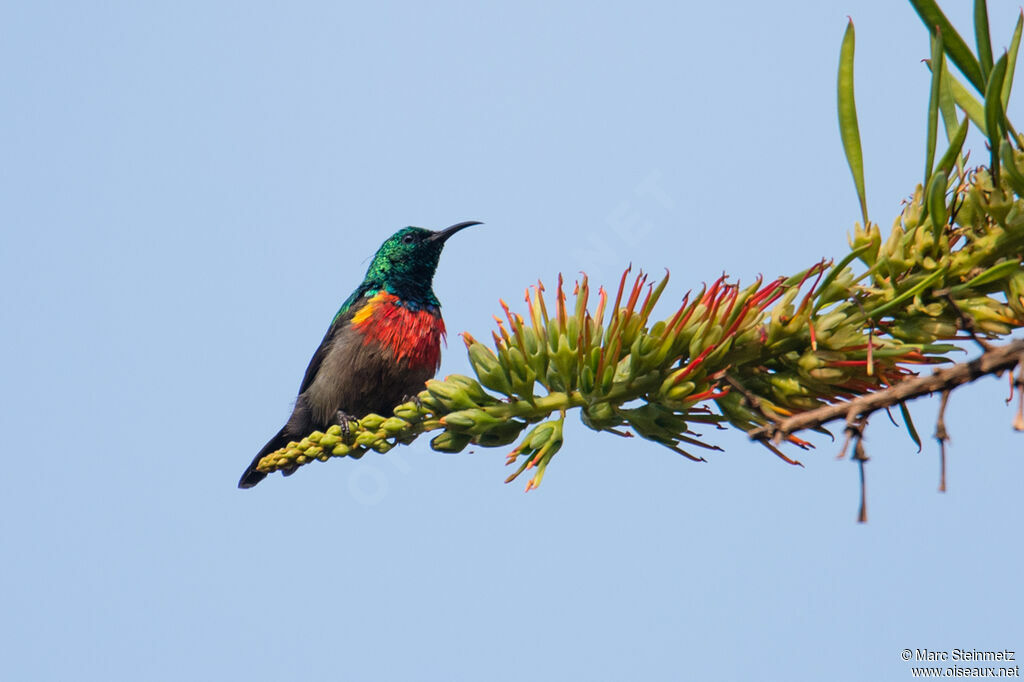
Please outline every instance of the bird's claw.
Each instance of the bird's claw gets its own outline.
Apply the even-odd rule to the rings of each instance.
[[[412,402],[416,406],[417,410],[422,411],[423,403],[419,396],[418,392],[406,396],[402,401],[403,405],[405,403]]]
[[[343,439],[347,441],[350,435],[350,424],[357,421],[357,420],[341,410],[338,410],[335,416],[335,423],[340,426]]]

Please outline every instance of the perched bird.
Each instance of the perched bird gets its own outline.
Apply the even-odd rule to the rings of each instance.
[[[363,281],[342,305],[307,367],[292,414],[285,425],[258,453],[239,481],[239,488],[251,488],[267,476],[257,469],[258,462],[266,455],[317,430],[323,430],[336,423],[347,429],[347,422],[372,413],[388,415],[394,407],[421,390],[425,382],[435,374],[440,364],[440,345],[445,333],[439,302],[432,289],[432,282],[444,244],[449,237],[464,228],[482,223],[468,220],[436,232],[414,226],[403,228],[386,240],[375,254]]]

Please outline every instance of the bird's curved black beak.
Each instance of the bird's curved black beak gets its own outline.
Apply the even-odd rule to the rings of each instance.
[[[457,232],[467,227],[483,224],[481,221],[465,221],[453,225],[445,229],[434,232],[428,239],[427,241],[444,243],[448,238]]]

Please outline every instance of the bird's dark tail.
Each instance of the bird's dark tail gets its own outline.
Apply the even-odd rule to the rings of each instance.
[[[245,471],[239,480],[238,487],[242,489],[250,488],[256,485],[266,477],[267,473],[259,471],[257,468],[258,463],[264,456],[281,448],[287,445],[290,441],[294,440],[291,436],[286,434],[287,425],[281,429],[259,452]]]

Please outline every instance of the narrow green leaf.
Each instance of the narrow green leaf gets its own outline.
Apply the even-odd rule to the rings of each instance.
[[[1018,18],[1008,52],[1007,70],[1001,94],[1001,99],[1005,110],[1008,103],[1012,87],[1019,46],[1021,41],[1022,31],[1024,28],[1024,12],[1020,12]]]
[[[1024,197],[1024,175],[1017,166],[1012,147],[1007,140],[1003,139],[1000,144],[1000,155],[1006,178],[1014,192],[1020,197]]]
[[[958,116],[956,110],[956,104],[953,96],[951,78],[948,68],[942,68],[941,73],[941,83],[939,93],[939,107],[942,117],[946,134],[947,140],[952,142],[956,133],[958,125]]]
[[[952,88],[952,93],[954,100],[959,107],[963,110],[978,129],[987,136],[987,131],[985,120],[984,105],[961,84],[956,78],[951,76],[950,81]]]
[[[922,450],[922,444],[909,412],[904,402],[900,400],[899,405],[901,414],[909,435],[914,443],[916,444],[919,452]]]
[[[938,28],[944,35],[945,52],[979,93],[984,92],[986,82],[982,74],[981,67],[965,42],[942,12],[934,0],[909,0],[929,31],[934,34]]]
[[[987,81],[993,67],[993,56],[991,44],[986,0],[975,0],[974,7],[974,20],[976,44],[978,52],[978,59],[982,74],[982,78]]]
[[[1008,260],[993,266],[964,283],[950,288],[950,293],[954,295],[971,290],[989,283],[1000,281],[1007,278],[1010,274],[1021,270],[1022,266],[1019,260]]]
[[[986,126],[991,152],[991,173],[994,186],[999,187],[1000,174],[999,169],[999,154],[1000,142],[1004,128],[1005,111],[1002,104],[1001,97],[1002,88],[1007,66],[1007,56],[1005,52],[994,65],[985,94],[985,114]]]
[[[939,161],[935,172],[942,172],[948,176],[951,172],[954,164],[958,159],[969,129],[969,119],[965,117],[954,134],[950,146]]]
[[[941,71],[942,75],[939,94],[939,105],[947,140],[952,145],[957,139],[960,134],[957,108],[952,92],[952,79],[948,67],[945,63]],[[957,165],[958,174],[962,175],[964,160],[959,151],[963,144],[963,140],[961,139],[950,165],[946,170],[947,176],[951,171],[953,162]],[[965,138],[969,126],[969,118],[965,118],[964,123],[964,129],[963,134]],[[943,167],[943,162],[946,158],[945,154],[940,162],[940,167]]]
[[[962,347],[951,344],[932,343],[930,344],[914,344],[922,353],[935,354],[945,354],[955,352],[966,352]]]
[[[842,40],[838,74],[837,99],[840,132],[845,154],[853,176],[862,214],[863,224],[867,227],[868,221],[862,150],[858,124],[854,94],[854,63],[855,35],[853,23],[850,19]]]
[[[927,187],[932,173],[935,153],[938,123],[940,90],[942,81],[943,67],[943,46],[941,30],[937,30],[931,41],[931,58],[930,65],[932,75],[927,119],[926,158],[923,186]]]
[[[925,197],[928,213],[931,217],[936,245],[948,219],[948,215],[945,197],[947,186],[947,177],[944,172],[936,171],[932,176],[925,192]]]
[[[1024,12],[1019,14],[1017,22],[1008,52],[1007,69],[1003,84],[1001,95],[1004,111],[1008,111],[1008,103],[1012,88],[1019,47],[1024,26]],[[1006,122],[1008,129],[1017,145],[1024,150],[1024,146],[1018,137],[1017,132],[1007,117]]]
[[[876,319],[883,313],[901,304],[905,301],[915,296],[942,279],[946,274],[948,267],[943,267],[886,303],[880,305],[865,314],[870,319]]]
[[[932,354],[943,353],[948,353],[952,351],[963,351],[961,347],[950,344],[940,345],[944,350],[933,350],[941,347],[937,344],[919,344],[901,343],[899,346],[886,348],[884,347],[874,349],[873,354],[874,358],[887,357],[892,357],[903,358],[911,350],[917,350],[923,353],[927,352]]]

